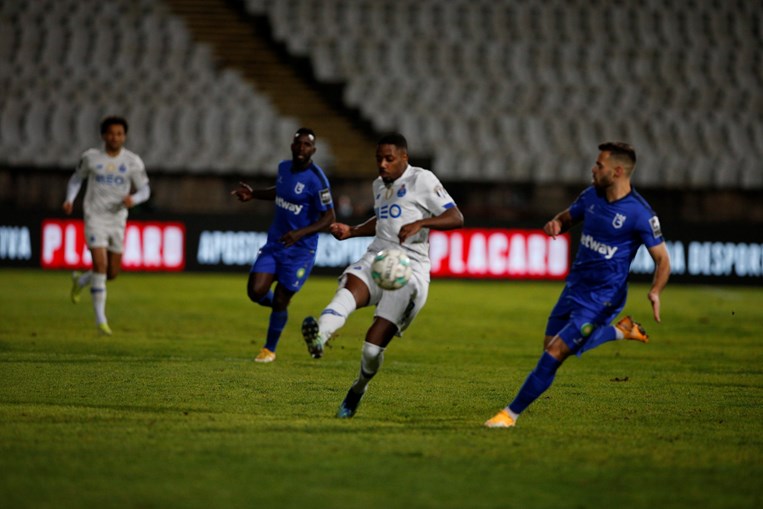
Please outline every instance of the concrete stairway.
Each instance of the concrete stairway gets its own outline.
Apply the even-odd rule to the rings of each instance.
[[[195,40],[211,44],[218,63],[224,67],[236,68],[263,93],[268,95],[280,113],[299,119],[300,124],[313,128],[320,138],[327,140],[335,157],[335,167],[326,169],[330,176],[367,179],[375,177],[375,139],[354,123],[350,115],[336,107],[290,65],[281,58],[268,36],[237,9],[236,5],[226,0],[165,0],[174,13],[184,18]],[[288,140],[284,140],[284,157],[288,156]]]

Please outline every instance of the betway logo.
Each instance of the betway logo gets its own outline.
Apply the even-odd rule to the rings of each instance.
[[[294,213],[296,216],[300,213],[304,205],[297,205],[289,202],[278,196],[277,196],[275,200],[275,204],[280,207]]]
[[[580,244],[590,249],[603,255],[607,259],[611,259],[619,248],[613,247],[599,242],[595,240],[592,236],[588,235],[582,235],[581,238]]]

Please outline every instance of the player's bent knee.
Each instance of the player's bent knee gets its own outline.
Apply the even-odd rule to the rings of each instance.
[[[247,286],[247,295],[250,300],[255,303],[259,304],[263,297],[265,296],[266,292],[259,292],[250,286]]]
[[[559,336],[554,336],[549,339],[546,343],[544,350],[550,355],[561,362],[571,354],[571,350]]]

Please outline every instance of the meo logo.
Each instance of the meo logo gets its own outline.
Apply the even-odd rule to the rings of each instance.
[[[396,204],[386,205],[380,207],[376,209],[376,215],[378,219],[398,218],[401,214],[402,210],[400,206]]]

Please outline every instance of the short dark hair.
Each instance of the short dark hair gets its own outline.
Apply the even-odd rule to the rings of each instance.
[[[316,138],[315,132],[311,129],[306,127],[300,127],[296,132],[294,136],[294,138],[296,138],[302,135],[305,135],[312,136],[313,140]]]
[[[397,149],[406,151],[407,153],[408,147],[407,140],[402,134],[398,133],[390,133],[385,135],[378,141],[377,145],[383,145],[387,144],[394,145]]]
[[[611,153],[616,156],[617,159],[630,163],[631,168],[635,166],[636,162],[636,155],[634,147],[628,143],[615,141],[613,142],[606,142],[599,145],[598,148],[601,152],[606,151]]]
[[[125,135],[128,131],[128,124],[125,118],[118,116],[112,116],[114,115],[105,117],[101,122],[100,127],[100,133],[105,134],[108,129],[110,125],[122,125],[124,129]]]

